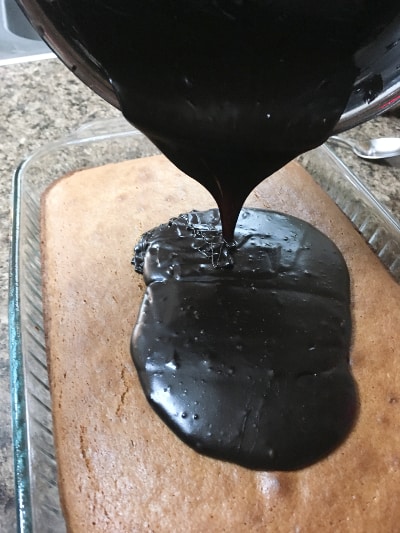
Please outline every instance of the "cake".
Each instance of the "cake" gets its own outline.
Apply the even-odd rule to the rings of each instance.
[[[400,518],[397,502],[400,479],[400,288],[346,218],[298,163],[291,163],[260,185],[247,200],[249,206],[286,212],[312,223],[334,241],[346,259],[351,279],[353,334],[350,359],[358,390],[360,409],[356,425],[343,444],[322,461],[296,472],[259,472],[200,455],[180,441],[150,408],[139,384],[129,351],[130,338],[145,289],[143,279],[130,265],[134,245],[146,231],[185,211],[215,207],[212,199],[206,191],[160,155],[81,171],[58,179],[49,188],[42,198],[42,256],[45,330],[61,503],[68,531],[159,532],[248,531],[299,532],[396,532]]]

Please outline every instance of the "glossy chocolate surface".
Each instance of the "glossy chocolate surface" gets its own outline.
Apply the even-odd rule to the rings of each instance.
[[[235,235],[236,247],[228,247],[222,238],[218,211],[194,212],[179,217],[145,234],[137,245],[134,262],[136,270],[143,273],[147,288],[132,339],[132,355],[145,393],[153,408],[181,439],[199,452],[255,469],[289,470],[302,468],[324,457],[342,441],[351,429],[357,412],[357,394],[348,363],[351,333],[349,278],[346,265],[336,246],[324,235],[308,224],[290,216],[254,209],[244,209],[241,213]]]

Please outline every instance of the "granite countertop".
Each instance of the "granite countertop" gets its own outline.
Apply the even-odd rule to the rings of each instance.
[[[13,172],[19,162],[37,148],[72,131],[82,123],[100,118],[119,116],[119,112],[95,95],[69,72],[57,59],[0,67],[0,130],[2,145],[0,152],[0,341],[0,532],[11,532],[16,530],[11,434],[7,318],[9,233],[10,219],[10,201]],[[371,164],[356,158],[347,149],[339,149],[339,153],[354,172],[361,177],[377,198],[391,211],[395,218],[400,219],[400,168],[384,163]],[[362,139],[381,136],[400,136],[400,114],[380,117],[349,132],[344,136]]]

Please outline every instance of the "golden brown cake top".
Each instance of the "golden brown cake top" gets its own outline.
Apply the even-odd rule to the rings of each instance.
[[[56,182],[43,197],[42,240],[45,316],[60,490],[65,517],[70,531],[216,531],[333,532],[396,531],[400,519],[396,496],[400,482],[400,359],[399,355],[400,289],[341,212],[298,164],[291,164],[261,184],[249,199],[248,204],[291,213],[314,224],[336,243],[347,261],[351,277],[352,309],[354,328],[350,362],[358,387],[361,408],[357,425],[344,444],[324,460],[299,472],[279,473],[256,472],[199,455],[185,445],[158,419],[145,400],[129,355],[129,341],[144,290],[143,282],[130,265],[134,244],[145,231],[184,211],[214,207],[211,197],[199,186],[160,156],[80,172]]]

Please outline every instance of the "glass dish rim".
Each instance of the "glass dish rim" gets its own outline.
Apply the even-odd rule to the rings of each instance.
[[[11,233],[9,259],[8,317],[11,411],[15,500],[17,519],[17,531],[24,533],[31,533],[33,526],[31,500],[31,471],[28,451],[30,446],[27,427],[28,421],[26,416],[27,410],[25,382],[24,359],[22,344],[20,294],[20,252],[19,248],[21,228],[20,222],[21,214],[21,200],[24,171],[31,163],[43,156],[67,146],[90,144],[107,139],[126,137],[143,137],[143,134],[133,127],[122,117],[107,119],[101,119],[85,123],[71,133],[61,137],[50,143],[45,144],[34,151],[17,166],[12,177],[11,208]]]

